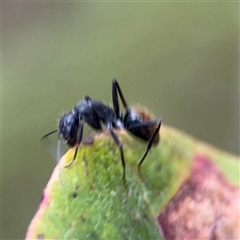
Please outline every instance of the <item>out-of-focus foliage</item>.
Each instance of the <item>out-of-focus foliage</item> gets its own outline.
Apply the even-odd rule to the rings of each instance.
[[[2,2],[1,7],[2,47],[1,51],[2,57],[2,170],[2,239],[23,238],[29,222],[35,211],[41,196],[42,190],[48,180],[54,164],[47,152],[41,145],[39,140],[42,135],[55,128],[55,120],[62,111],[70,110],[86,93],[94,98],[111,101],[111,78],[117,77],[129,102],[144,104],[157,115],[163,117],[163,121],[182,129],[191,134],[231,152],[238,153],[239,140],[238,126],[239,122],[238,87],[238,37],[239,3],[207,3],[187,2],[183,3],[149,2],[132,3],[108,2],[77,3],[69,2]]]

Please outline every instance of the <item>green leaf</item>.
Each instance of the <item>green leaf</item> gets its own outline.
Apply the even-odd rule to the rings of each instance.
[[[168,207],[168,203],[173,200],[175,195],[179,193],[187,180],[191,179],[194,163],[199,155],[207,157],[213,165],[218,166],[230,186],[236,186],[238,182],[238,164],[237,157],[230,155],[206,145],[170,127],[162,126],[160,144],[152,148],[149,154],[143,163],[139,174],[137,166],[145,149],[145,143],[140,142],[124,131],[116,131],[123,144],[126,163],[126,184],[122,179],[123,170],[119,151],[108,132],[94,136],[92,140],[84,143],[80,146],[76,160],[70,167],[65,168],[72,160],[75,149],[70,149],[61,160],[44,191],[43,197],[38,210],[28,229],[26,239],[162,239],[161,233],[166,236],[166,226],[160,221],[162,212]],[[59,172],[59,166],[61,170],[61,183]],[[192,219],[196,218],[193,214]]]

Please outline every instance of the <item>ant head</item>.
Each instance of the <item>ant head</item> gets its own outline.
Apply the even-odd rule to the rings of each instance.
[[[127,110],[126,114],[123,119],[124,123],[124,127],[132,134],[141,139],[145,141],[149,141],[157,128],[158,122],[149,112],[147,109],[138,106],[136,107],[132,107]],[[157,144],[159,141],[159,134],[157,134],[153,140],[153,144]]]
[[[60,118],[58,131],[61,136],[70,147],[72,147],[76,144],[77,140],[78,129],[79,125],[79,119],[77,114],[73,112],[70,112],[66,113]]]

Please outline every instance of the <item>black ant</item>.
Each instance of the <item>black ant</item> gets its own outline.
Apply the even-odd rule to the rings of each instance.
[[[153,144],[157,144],[159,141],[159,132],[161,125],[161,119],[152,120],[150,116],[143,110],[136,108],[129,108],[124,97],[120,87],[116,79],[113,79],[112,84],[112,94],[113,108],[100,101],[93,100],[89,96],[85,96],[83,100],[78,102],[72,111],[64,114],[60,119],[58,129],[51,132],[43,136],[42,139],[44,139],[54,132],[58,132],[58,143],[57,160],[60,160],[60,145],[61,137],[71,147],[77,146],[76,148],[72,162],[64,167],[68,167],[72,165],[76,158],[79,147],[83,137],[83,132],[84,122],[86,123],[95,130],[102,131],[102,125],[104,125],[111,135],[120,152],[123,171],[123,179],[125,182],[125,162],[122,144],[113,129],[125,129],[136,137],[148,142],[145,152],[138,164],[138,169],[140,172],[140,167],[147,155]],[[126,111],[124,116],[120,110],[118,97],[119,96]]]

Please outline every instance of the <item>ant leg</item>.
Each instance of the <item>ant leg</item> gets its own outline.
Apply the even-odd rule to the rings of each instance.
[[[120,96],[122,103],[125,109],[129,109],[128,108],[126,101],[124,97],[121,89],[116,79],[113,79],[112,84],[112,96],[113,106],[115,113],[117,117],[121,117],[121,115],[119,107],[118,95]]]
[[[146,157],[148,153],[152,146],[154,140],[156,136],[159,132],[161,125],[161,120],[158,120],[157,128],[155,130],[147,145],[145,152],[138,165],[138,170],[140,173],[140,169],[141,165]]]
[[[80,119],[78,132],[77,139],[77,144],[74,155],[73,160],[69,163],[71,164],[66,165],[65,168],[67,168],[71,166],[74,162],[76,159],[77,154],[78,150],[79,147],[82,140],[83,134],[83,123],[82,116]]]
[[[109,124],[108,129],[115,143],[119,149],[121,155],[121,159],[123,170],[123,179],[125,183],[125,163],[123,150],[122,145],[117,136],[113,131],[111,124],[110,126]]]

